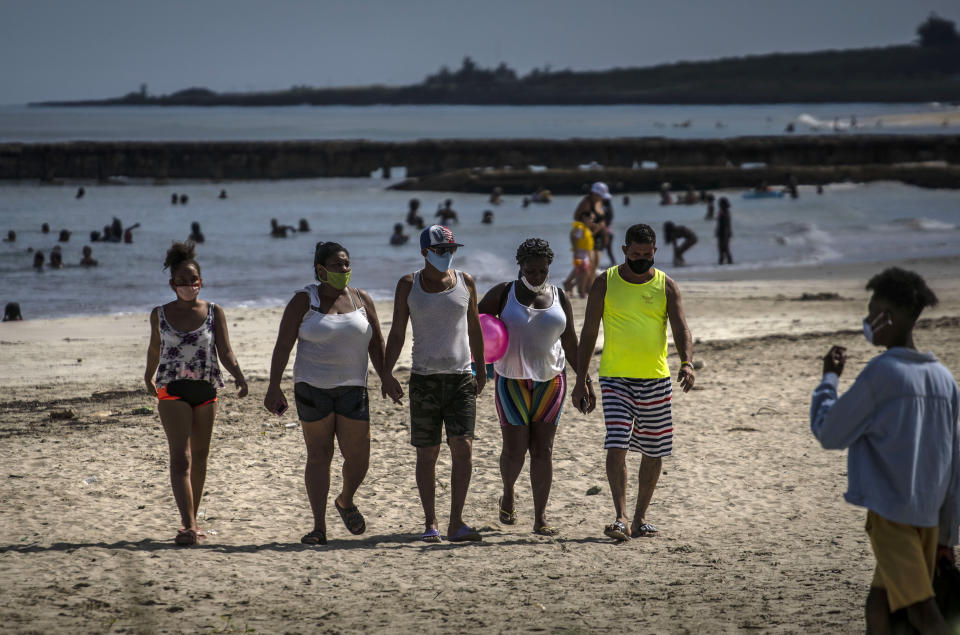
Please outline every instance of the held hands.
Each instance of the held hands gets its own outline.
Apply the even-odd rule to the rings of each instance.
[[[402,399],[404,395],[404,392],[401,385],[391,372],[381,380],[381,392],[383,397],[389,397],[394,403],[402,405]]]
[[[677,381],[679,382],[684,393],[689,392],[693,387],[695,383],[695,374],[691,365],[687,364],[682,364],[678,373]]]
[[[594,392],[592,383],[587,383],[578,379],[571,396],[574,407],[583,414],[587,414],[593,411],[596,406],[596,397]]]
[[[842,374],[846,360],[846,347],[833,345],[823,359],[823,374],[830,372],[837,374],[839,376]]]

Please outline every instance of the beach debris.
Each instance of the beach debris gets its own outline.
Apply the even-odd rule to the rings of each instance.
[[[595,486],[591,486],[586,492],[586,495],[590,496],[599,494],[602,492],[602,488],[600,486],[594,485]]]
[[[285,423],[285,428],[288,429],[293,429],[295,428],[299,425],[295,422]]]
[[[69,420],[75,418],[76,414],[70,409],[66,409],[64,410],[56,410],[49,413],[49,418],[53,420]]]
[[[810,293],[804,292],[800,297],[790,299],[793,301],[835,301],[845,299],[835,292],[826,292]]]
[[[83,479],[82,482],[83,484],[88,485],[93,484],[99,482],[98,476],[94,475]]]
[[[137,415],[147,415],[153,413],[153,409],[149,407],[140,407],[132,410],[130,414]]]
[[[729,429],[728,432],[758,432],[758,429],[746,426],[740,426],[734,427]]]

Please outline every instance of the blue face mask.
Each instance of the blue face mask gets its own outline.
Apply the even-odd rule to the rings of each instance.
[[[428,248],[426,258],[427,262],[437,270],[441,272],[446,272],[451,266],[454,254],[452,253],[448,253],[440,256]]]

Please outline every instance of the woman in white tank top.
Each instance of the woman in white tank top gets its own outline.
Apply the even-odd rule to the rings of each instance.
[[[365,477],[369,461],[369,411],[366,384],[368,357],[377,375],[383,374],[384,344],[373,301],[366,292],[348,287],[351,271],[349,254],[343,246],[333,242],[321,242],[316,245],[314,268],[318,284],[311,284],[296,293],[284,311],[271,363],[270,381],[264,403],[269,412],[281,415],[287,410],[287,401],[280,384],[293,345],[298,344],[294,368],[294,395],[308,453],[305,471],[305,483],[314,518],[314,529],[300,539],[305,544],[326,545],[325,511],[330,479],[329,472],[336,437],[344,459],[342,491],[333,502],[350,534],[362,534],[366,528],[364,518],[353,501],[353,496]]]
[[[515,524],[517,517],[514,493],[514,486],[529,451],[531,462],[530,469],[534,503],[534,533],[553,536],[560,531],[547,523],[545,510],[552,482],[552,445],[566,393],[565,365],[568,361],[576,370],[578,344],[569,301],[558,287],[548,284],[549,267],[554,254],[545,240],[531,237],[519,246],[516,257],[520,270],[519,279],[495,285],[479,303],[479,312],[499,316],[508,330],[508,347],[503,357],[495,363],[495,397],[503,441],[500,463],[503,489],[499,512],[500,523]]]

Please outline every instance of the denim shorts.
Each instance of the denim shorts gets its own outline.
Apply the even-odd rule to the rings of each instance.
[[[311,422],[320,420],[333,413],[351,419],[369,421],[369,403],[367,390],[366,386],[344,386],[327,389],[317,388],[305,382],[297,382],[294,387],[294,393],[298,416],[301,421]]]
[[[459,374],[442,374],[422,375],[410,373],[409,393],[411,424],[411,444],[416,447],[433,447],[441,444],[443,430],[446,430],[448,442],[451,436],[464,436],[470,438],[474,436],[476,413],[476,395],[477,385],[475,377],[471,373]]]

